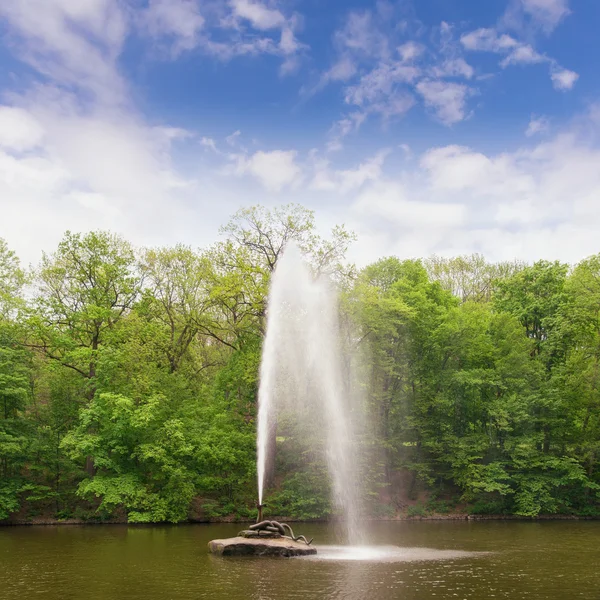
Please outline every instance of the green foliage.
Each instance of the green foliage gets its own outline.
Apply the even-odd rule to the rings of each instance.
[[[420,260],[382,259],[358,272],[343,259],[354,235],[336,226],[327,239],[317,235],[313,212],[295,204],[269,210],[259,206],[243,209],[221,230],[226,239],[200,252],[183,246],[135,251],[128,242],[108,232],[66,233],[55,252],[46,255],[31,277],[21,269],[17,258],[0,239],[0,520],[19,514],[90,519],[126,518],[131,522],[180,522],[199,511],[210,517],[250,516],[256,501],[255,432],[258,377],[269,281],[286,243],[296,242],[315,272],[330,274],[340,289],[341,342],[362,360],[346,365],[359,384],[366,417],[357,440],[364,507],[373,515],[392,516],[398,508],[413,516],[450,512],[459,501],[472,514],[513,514],[531,517],[543,514],[600,515],[600,254],[571,267],[557,262],[488,264],[481,255]],[[270,513],[308,519],[334,516],[321,440],[283,411],[272,440],[277,452],[267,500]],[[34,298],[25,298],[21,290],[31,280]],[[407,507],[416,498],[430,499]]]
[[[330,490],[327,476],[323,469],[312,468],[311,470],[298,472],[285,480],[280,491],[270,496],[268,500],[269,512],[278,515],[287,515],[301,520],[325,518],[333,514],[330,498]]]
[[[100,498],[99,512],[109,513],[120,505],[126,510],[129,522],[183,521],[187,516],[187,511],[195,492],[194,447],[181,419],[166,414],[169,400],[159,395],[152,396],[141,402],[134,402],[131,398],[109,393],[99,393],[81,413],[78,426],[66,435],[62,444],[72,458],[79,459],[93,455],[96,474],[80,483],[78,493],[85,498]]]
[[[3,479],[0,483],[0,520],[8,518],[13,513],[18,511],[20,507],[20,499],[21,485],[16,481]]]
[[[478,500],[469,506],[468,510],[469,514],[480,515],[501,515],[510,514],[510,507],[507,503],[506,498],[490,495],[486,498],[482,497]]]
[[[451,512],[454,508],[453,503],[447,500],[443,500],[429,499],[426,504],[426,509],[429,513],[436,514],[447,514]]]
[[[427,508],[421,503],[417,503],[408,507],[406,513],[408,517],[422,517],[427,516],[428,512]]]

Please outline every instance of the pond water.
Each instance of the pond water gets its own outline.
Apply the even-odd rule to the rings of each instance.
[[[212,539],[235,536],[241,525],[116,526],[0,527],[0,600],[138,599],[167,600],[210,598],[216,600],[365,599],[437,600],[441,599],[486,600],[493,598],[563,600],[577,598],[600,599],[600,522],[514,522],[423,521],[419,522],[375,522],[368,525],[373,547],[349,549],[340,545],[334,524],[295,524],[295,531],[314,538],[319,554],[313,558],[223,558],[207,554],[207,542]]]

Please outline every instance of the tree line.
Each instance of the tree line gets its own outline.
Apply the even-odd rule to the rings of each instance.
[[[44,255],[36,269],[23,270],[15,254],[0,239],[0,520],[41,518],[156,522],[253,514],[256,500],[255,428],[259,362],[265,323],[269,280],[287,242],[295,240],[315,273],[332,277],[338,288],[343,338],[361,358],[361,401],[367,424],[356,438],[366,467],[362,478],[364,510],[373,515],[418,514],[449,511],[534,516],[541,514],[600,514],[600,254],[572,266],[558,262],[490,263],[480,256],[402,260],[389,256],[358,270],[345,259],[354,235],[339,225],[326,237],[318,236],[313,213],[297,204],[270,210],[258,206],[240,210],[221,231],[222,241],[199,251],[186,246],[138,249],[111,232],[66,233],[54,252]],[[276,437],[277,457],[267,499],[273,513],[301,518],[332,516],[323,461],[302,444],[302,436],[284,418]]]

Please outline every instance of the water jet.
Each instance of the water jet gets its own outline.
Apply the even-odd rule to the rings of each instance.
[[[289,527],[274,521],[263,521],[263,511],[267,471],[269,443],[275,437],[273,423],[279,410],[286,407],[305,428],[324,441],[324,454],[332,489],[332,502],[340,512],[346,527],[346,536],[349,542],[356,543],[361,541],[359,516],[355,449],[348,397],[348,384],[343,375],[337,296],[333,284],[327,277],[315,275],[304,261],[299,250],[293,243],[289,243],[277,264],[271,280],[267,311],[267,324],[261,359],[257,427],[258,523],[230,540],[217,540],[208,544],[212,551],[225,555],[229,548],[254,554],[275,552],[273,548],[256,550],[256,543],[280,545],[283,541],[296,546],[285,551],[313,554],[317,552],[303,536],[295,536]]]

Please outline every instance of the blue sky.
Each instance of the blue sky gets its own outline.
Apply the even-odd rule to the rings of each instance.
[[[493,260],[553,258],[575,261],[600,250],[600,35],[600,3],[580,0],[407,0],[378,2],[327,0],[7,0],[0,4],[0,233],[27,263],[37,261],[42,249],[51,251],[65,230],[112,229],[141,245],[183,243],[204,247],[218,238],[218,228],[241,206],[258,203],[273,206],[293,200],[314,209],[322,230],[343,222],[360,236],[351,256],[361,265],[382,255],[419,256],[481,252]]]

